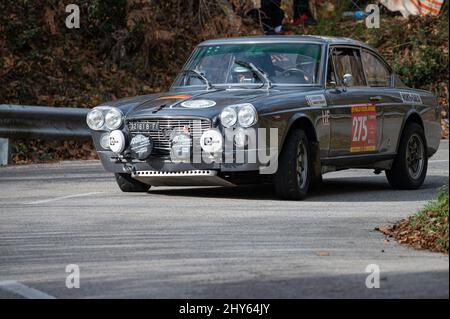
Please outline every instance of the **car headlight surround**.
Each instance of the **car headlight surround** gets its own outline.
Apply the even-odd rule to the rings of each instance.
[[[257,123],[258,119],[258,115],[255,108],[252,104],[248,103],[239,104],[233,105],[228,106],[223,109],[220,115],[220,119],[222,124],[225,128],[229,128],[234,126],[237,124],[242,127],[247,128],[252,126]]]
[[[244,103],[246,104],[239,105],[238,116],[238,121],[240,125],[241,126],[245,128],[249,127],[253,125],[257,122],[257,112],[253,105],[249,103]]]
[[[103,114],[103,112],[98,109],[93,109],[87,114],[86,121],[89,127],[93,130],[101,130],[103,127],[105,122],[105,118]]]
[[[115,108],[110,108],[106,111],[105,116],[105,124],[108,129],[112,131],[117,129],[120,128],[123,123],[123,115],[121,111]]]
[[[220,115],[220,119],[223,126],[227,128],[234,126],[237,122],[237,113],[234,107],[228,106],[223,109]]]

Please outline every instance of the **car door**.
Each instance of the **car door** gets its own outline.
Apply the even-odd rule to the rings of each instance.
[[[393,74],[391,69],[384,60],[375,53],[367,49],[362,49],[361,54],[364,70],[369,87],[370,95],[369,99],[375,104],[377,108],[382,114],[382,118],[379,122],[382,126],[382,134],[378,134],[378,153],[383,154],[390,154],[395,153],[399,135],[400,135],[401,124],[404,110],[400,110],[398,105],[400,101],[398,90],[394,88]]]
[[[350,156],[376,153],[379,148],[380,140],[379,138],[382,134],[382,112],[371,99],[373,98],[367,83],[361,59],[361,53],[360,48],[348,46],[337,46],[331,48],[330,54],[331,58],[328,69],[329,74],[327,77],[330,83],[327,84],[326,94],[330,104],[330,123],[331,129],[330,138],[329,157]],[[343,81],[346,76],[348,81]]]

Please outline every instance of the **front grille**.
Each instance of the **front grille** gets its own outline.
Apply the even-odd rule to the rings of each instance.
[[[153,119],[151,120],[136,120],[128,121],[127,125],[131,135],[134,136],[138,134],[142,134],[146,136],[150,136],[153,140],[156,154],[170,154],[171,145],[171,137],[173,132],[182,132],[189,135],[191,137],[194,144],[200,143],[200,137],[205,131],[211,128],[211,124],[210,120],[204,119]]]

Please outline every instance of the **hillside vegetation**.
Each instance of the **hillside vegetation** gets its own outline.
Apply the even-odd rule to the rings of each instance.
[[[447,185],[440,189],[435,199],[431,201],[422,209],[416,214],[400,221],[397,224],[384,226],[377,229],[387,236],[395,238],[399,243],[408,245],[418,249],[424,249],[444,253],[448,255],[449,251],[449,190]]]
[[[2,0],[0,6],[0,103],[60,106],[92,107],[104,101],[124,97],[166,90],[196,44],[203,40],[211,38],[262,34],[260,24],[250,17],[251,1],[225,0],[177,0],[144,1],[140,0],[93,0],[72,1],[81,7],[81,29],[66,29],[65,24],[66,15],[64,4],[60,1]],[[315,7],[320,23],[314,27],[292,26],[286,18],[285,34],[311,34],[345,36],[361,40],[374,46],[388,59],[407,85],[432,91],[439,96],[444,118],[448,111],[448,7],[437,17],[413,18],[406,22],[401,16],[382,10],[381,29],[367,29],[362,21],[350,20],[340,17],[346,1],[341,1],[341,7],[334,6],[331,1]],[[95,158],[91,144],[72,141],[51,142],[35,141],[15,141],[13,159],[17,164],[33,161],[48,161],[71,158]]]

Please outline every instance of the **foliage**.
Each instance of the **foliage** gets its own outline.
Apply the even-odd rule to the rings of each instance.
[[[421,233],[423,237],[430,241],[431,248],[448,253],[449,251],[449,194],[448,185],[439,190],[436,199],[428,203],[424,209],[410,219],[410,224],[412,228]]]
[[[69,29],[65,28],[65,3],[57,0],[1,0],[0,8],[0,103],[60,106],[92,107],[108,100],[166,90],[195,45],[204,40],[211,38],[262,34],[261,26],[251,14],[252,0],[75,0],[70,2],[80,5],[81,14],[81,29]],[[340,7],[332,6],[335,1],[319,2],[315,7],[320,23],[315,27],[292,26],[289,21],[292,17],[291,10],[287,6],[286,34],[311,34],[332,35],[352,37],[370,43],[381,51],[409,85],[419,88],[430,89],[438,94],[442,105],[448,105],[448,10],[437,17],[417,18],[406,21],[393,14],[383,12],[381,30],[366,29],[362,22],[342,18],[340,13],[349,6],[349,1],[340,1]],[[40,147],[51,149],[40,142]]]
[[[427,249],[438,252],[449,253],[449,190],[447,185],[440,189],[435,199],[431,201],[419,212],[415,215],[401,221],[397,225],[382,227],[379,230],[385,234],[396,239],[401,243],[407,244],[418,249]]]
[[[42,162],[55,162],[68,159],[75,159],[86,160],[95,158],[96,155],[91,142],[69,141],[50,141],[45,142],[38,140],[32,140],[24,142],[12,144],[12,151],[13,155],[12,159],[15,164],[25,164],[31,162],[35,163]]]
[[[414,88],[430,90],[439,96],[441,106],[448,112],[448,85],[449,77],[448,40],[449,32],[448,7],[439,16],[417,17],[412,17],[408,20],[404,20],[400,16],[390,13],[383,9],[381,13],[380,29],[367,29],[363,20],[346,19],[340,15],[349,4],[339,6],[335,8],[336,15],[320,20],[318,26],[306,29],[291,29],[295,33],[311,33],[323,35],[343,36],[360,40],[373,46],[385,57],[406,85]]]

